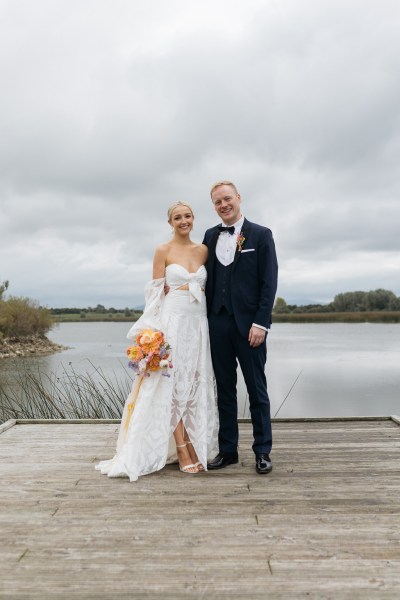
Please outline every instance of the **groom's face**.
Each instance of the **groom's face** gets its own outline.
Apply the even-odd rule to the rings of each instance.
[[[229,226],[234,224],[239,220],[241,215],[240,200],[240,194],[237,194],[234,189],[229,185],[221,185],[214,190],[212,194],[212,200],[216,211],[224,223]]]

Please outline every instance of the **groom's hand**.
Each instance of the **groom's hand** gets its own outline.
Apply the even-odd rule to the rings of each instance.
[[[250,344],[251,347],[256,347],[260,345],[264,342],[266,334],[266,331],[260,328],[253,325],[250,330],[248,340]]]

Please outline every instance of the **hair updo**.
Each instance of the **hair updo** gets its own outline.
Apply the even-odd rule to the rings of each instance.
[[[192,209],[190,205],[188,203],[180,201],[173,203],[168,209],[167,216],[168,214],[168,222],[170,222],[174,210],[178,207],[182,206],[187,207],[190,211],[191,213],[193,218],[194,218],[194,214]]]

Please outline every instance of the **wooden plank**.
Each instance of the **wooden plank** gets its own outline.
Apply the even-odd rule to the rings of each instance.
[[[25,425],[29,424],[38,425],[48,425],[52,424],[63,425],[69,425],[67,424],[77,425],[81,424],[85,425],[90,424],[94,425],[111,424],[119,424],[121,419],[17,419],[16,422],[19,425]]]
[[[279,423],[324,423],[334,422],[335,423],[353,422],[362,421],[386,421],[392,418],[389,416],[334,416],[330,417],[310,417],[276,418],[272,418],[272,422]],[[249,419],[243,419],[243,422],[247,422],[252,421]],[[238,422],[242,421],[240,418]]]
[[[126,479],[109,479],[93,469],[97,460],[113,455],[119,422],[19,422],[0,436],[0,597],[9,598],[204,598],[352,598],[397,598],[400,587],[400,430],[393,420],[386,418],[361,420],[281,421],[274,423],[273,473],[260,477],[255,471],[252,450],[252,428],[250,422],[240,423],[240,463],[217,472],[186,476],[173,464],[132,484]]]
[[[400,417],[392,416],[338,416],[336,417],[309,417],[287,418],[272,418],[272,423],[327,423],[331,422],[336,423],[342,423],[349,422],[354,423],[360,421],[371,421],[375,422],[382,421],[386,421],[400,419]],[[17,424],[88,424],[101,424],[120,423],[120,419],[15,419]],[[238,418],[238,423],[251,423],[251,418]]]

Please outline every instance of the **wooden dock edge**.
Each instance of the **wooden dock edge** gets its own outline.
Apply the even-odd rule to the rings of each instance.
[[[0,435],[16,425],[33,424],[37,425],[42,424],[47,425],[51,424],[66,425],[70,424],[74,425],[85,424],[113,424],[118,425],[121,419],[11,419],[0,425]],[[291,423],[324,422],[343,422],[366,421],[391,421],[400,426],[400,416],[394,415],[389,416],[367,416],[325,417],[285,418],[272,418],[272,423]],[[251,423],[251,419],[239,418],[238,423]]]
[[[14,419],[10,419],[2,424],[0,424],[0,434],[14,426],[18,422]]]

